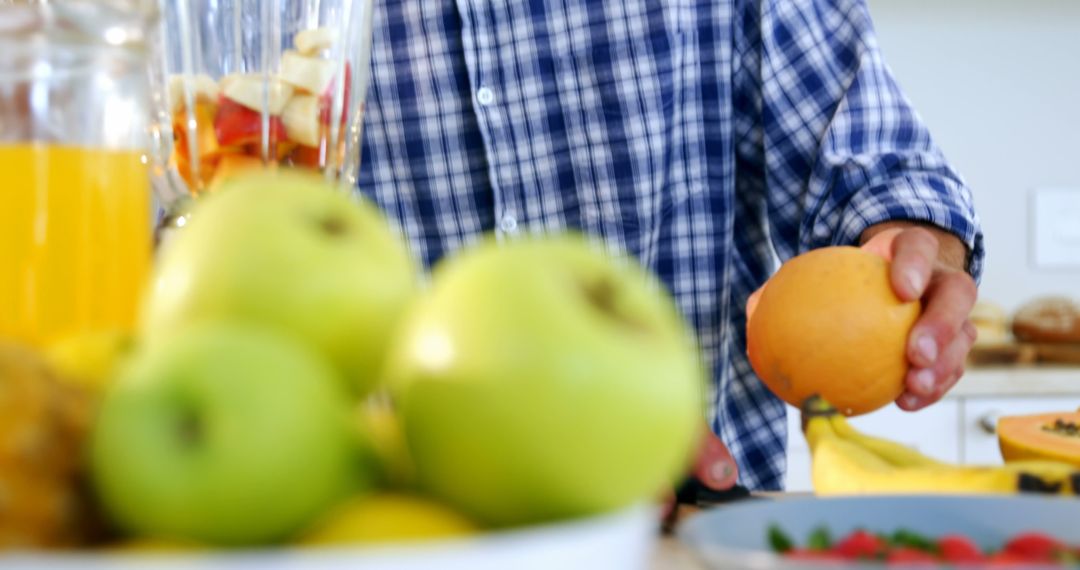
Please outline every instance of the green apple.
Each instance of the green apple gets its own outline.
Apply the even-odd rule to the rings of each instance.
[[[91,467],[95,491],[110,518],[122,528],[137,535],[225,545],[259,544],[284,539],[306,526],[344,498],[368,487],[368,468],[362,463],[351,416],[351,397],[333,368],[323,359],[293,338],[245,324],[210,323],[189,327],[165,345],[148,348],[135,355],[106,394],[91,436]]]
[[[186,226],[178,231],[162,252],[142,309],[141,329],[145,342],[166,342],[171,334],[196,321],[227,319],[251,321],[299,336],[333,361],[361,394],[369,391],[378,376],[390,333],[418,289],[418,271],[412,256],[376,208],[324,183],[322,177],[291,172],[247,174],[222,187],[219,191],[200,200]]]
[[[432,286],[406,318],[386,366],[387,385],[400,412],[410,452],[421,486],[472,516],[493,525],[512,525],[594,514],[656,497],[686,469],[702,423],[703,368],[691,334],[670,298],[646,272],[632,262],[606,256],[582,237],[534,238],[501,245],[487,243],[436,268]]]

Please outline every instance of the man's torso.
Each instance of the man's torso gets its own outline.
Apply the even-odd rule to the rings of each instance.
[[[396,219],[418,255],[428,264],[492,231],[508,239],[524,233],[574,228],[601,237],[614,248],[632,253],[662,279],[697,332],[707,363],[715,369],[714,426],[740,462],[745,484],[776,489],[783,469],[784,407],[752,376],[743,354],[742,301],[765,275],[759,195],[739,185],[734,147],[738,127],[732,98],[734,6],[729,2],[697,0],[603,2],[596,0],[406,0],[379,4],[375,25],[372,86],[368,97],[360,188]]]

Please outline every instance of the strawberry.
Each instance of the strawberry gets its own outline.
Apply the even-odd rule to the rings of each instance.
[[[846,559],[852,560],[876,558],[883,551],[885,546],[883,541],[875,535],[865,530],[856,530],[845,537],[832,548],[832,552],[836,553]]]
[[[1029,532],[1016,535],[1004,545],[1004,552],[1025,558],[1028,561],[1052,561],[1066,548],[1064,544],[1052,537],[1043,533]]]
[[[982,551],[968,538],[964,536],[955,534],[942,536],[937,543],[937,547],[941,557],[944,561],[954,563],[976,563],[984,561],[986,557]]]

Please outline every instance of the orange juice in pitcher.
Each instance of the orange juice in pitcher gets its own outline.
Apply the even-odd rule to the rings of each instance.
[[[4,207],[0,209],[0,328],[0,337],[41,345],[67,335],[89,330],[129,330],[133,327],[138,299],[148,271],[151,253],[151,211],[148,171],[140,152],[27,143],[15,145],[0,144],[0,172],[4,172]]]
[[[148,30],[152,29],[156,10],[145,0],[103,3],[80,0],[44,4],[0,2],[0,328],[0,342],[11,340],[43,347],[70,335],[102,331],[132,331],[140,293],[146,281],[153,245],[150,167],[146,155],[155,118],[148,68]]]

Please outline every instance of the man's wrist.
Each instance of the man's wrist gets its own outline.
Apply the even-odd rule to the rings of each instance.
[[[883,231],[894,228],[903,229],[917,227],[925,229],[932,233],[939,243],[938,257],[937,261],[947,267],[966,272],[970,266],[970,251],[964,242],[954,234],[928,223],[909,221],[889,221],[873,225],[867,228],[860,237],[860,245],[864,244],[870,239]]]

